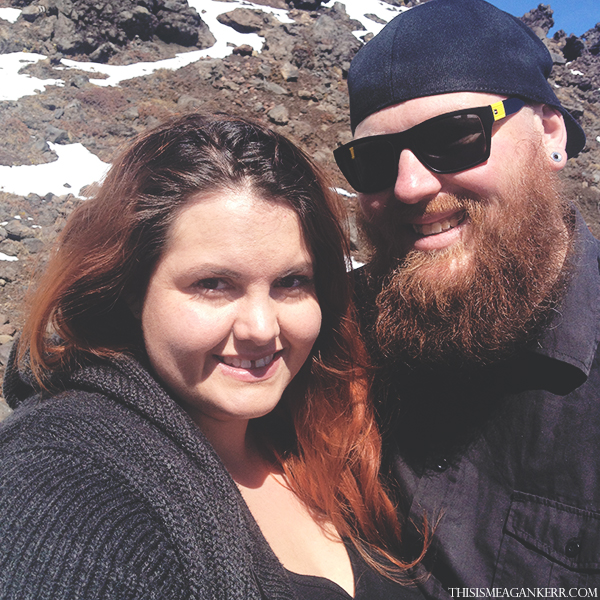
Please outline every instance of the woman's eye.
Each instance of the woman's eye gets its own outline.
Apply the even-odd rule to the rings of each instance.
[[[282,278],[277,281],[276,287],[289,289],[290,288],[298,288],[305,287],[310,285],[314,282],[311,277],[302,275],[291,275]]]
[[[194,286],[202,290],[221,290],[226,288],[226,285],[224,281],[218,278],[208,278],[197,281]]]

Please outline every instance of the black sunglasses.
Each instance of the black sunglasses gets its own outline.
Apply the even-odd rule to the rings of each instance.
[[[372,136],[357,139],[336,149],[334,155],[339,168],[352,187],[360,193],[375,193],[393,186],[397,178],[400,153],[405,149],[410,149],[424,166],[436,173],[445,174],[463,171],[485,162],[490,157],[492,127],[493,123],[517,112],[525,105],[524,101],[515,97],[486,106],[455,111],[437,116],[399,133]]]

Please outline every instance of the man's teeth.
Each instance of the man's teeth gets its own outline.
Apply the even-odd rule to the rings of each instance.
[[[274,355],[272,354],[265,357],[261,358],[257,360],[253,360],[241,359],[237,357],[227,357],[223,356],[222,359],[225,364],[238,368],[249,369],[259,368],[264,367],[271,363],[273,359]]]
[[[413,228],[416,233],[422,235],[426,236],[438,234],[448,230],[457,226],[460,221],[458,217],[453,217],[453,218],[440,221],[429,224],[425,224],[421,225],[413,224]]]

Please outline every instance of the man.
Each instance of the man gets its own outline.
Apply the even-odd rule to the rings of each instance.
[[[437,525],[427,562],[434,576],[424,585],[431,596],[440,598],[523,593],[562,596],[597,595],[600,578],[600,374],[597,349],[600,332],[599,246],[574,208],[561,197],[557,172],[586,145],[582,129],[562,106],[547,81],[553,63],[543,43],[518,20],[481,0],[432,0],[400,14],[356,55],[348,77],[354,141],[336,150],[338,164],[359,195],[367,233],[374,249],[371,261],[357,276],[359,307],[364,330],[376,368],[376,393],[392,469],[411,520],[426,518]]]

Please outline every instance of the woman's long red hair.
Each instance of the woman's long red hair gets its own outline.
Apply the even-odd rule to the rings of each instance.
[[[281,135],[248,120],[221,116],[188,115],[169,122],[137,139],[115,162],[95,198],[84,202],[71,216],[34,294],[19,346],[41,387],[47,387],[53,372],[73,369],[78,362],[92,356],[108,357],[125,352],[133,354],[144,352],[140,329],[128,306],[142,301],[147,284],[166,242],[169,228],[191,196],[249,187],[264,199],[287,203],[298,214],[306,242],[312,254],[316,288],[323,317],[321,331],[308,361],[287,389],[275,411],[253,423],[266,450],[285,473],[291,488],[317,516],[333,523],[340,535],[349,538],[368,561],[381,572],[399,580],[421,559],[403,560],[401,543],[403,520],[380,477],[381,438],[369,397],[369,369],[352,312],[351,287],[345,270],[349,249],[340,221],[341,210],[323,177],[303,152]],[[423,524],[423,552],[428,544],[427,526]]]

